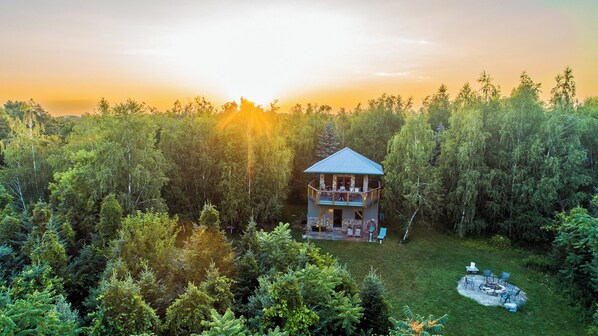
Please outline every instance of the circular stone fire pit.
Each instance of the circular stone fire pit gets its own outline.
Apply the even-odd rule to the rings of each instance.
[[[520,288],[509,282],[509,288],[506,287],[493,282],[492,286],[486,283],[486,278],[482,275],[468,275],[461,278],[457,283],[457,291],[464,296],[472,299],[485,306],[502,306],[506,303],[502,298],[502,293],[506,292],[511,294],[510,303],[515,303],[518,307],[526,303],[528,299],[526,293],[520,290]],[[514,293],[518,293],[519,294],[513,297]]]
[[[479,287],[479,289],[483,292],[488,295],[498,296],[498,295],[506,293],[506,287],[497,283],[493,282],[485,282],[487,283],[482,283]]]

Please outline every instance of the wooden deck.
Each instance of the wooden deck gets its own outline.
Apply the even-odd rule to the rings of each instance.
[[[313,186],[314,180],[308,187],[308,199],[317,205],[332,205],[337,206],[360,207],[366,208],[377,202],[380,198],[381,188],[371,189],[365,192],[345,191],[319,190]]]

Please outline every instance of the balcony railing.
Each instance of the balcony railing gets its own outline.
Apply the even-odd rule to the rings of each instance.
[[[308,199],[316,204],[321,205],[355,206],[358,206],[366,208],[379,201],[381,192],[381,188],[370,189],[367,191],[362,191],[358,192],[353,190],[345,191],[322,190],[314,188],[315,180],[308,185]]]

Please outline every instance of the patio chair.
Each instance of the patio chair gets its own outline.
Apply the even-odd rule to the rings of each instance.
[[[353,230],[352,228],[348,228],[347,231],[347,236],[353,237],[354,233],[353,235]]]
[[[471,286],[471,289],[474,290],[475,286],[475,282],[473,277],[467,276],[465,276],[465,287]]]
[[[501,294],[501,299],[500,297],[499,302],[503,302],[504,300],[504,303],[511,302],[511,300],[512,294],[510,292],[506,292]]]
[[[381,242],[385,239],[386,235],[386,230],[388,229],[384,228],[380,228],[379,235],[378,234],[377,238],[380,242],[381,245],[383,243]]]
[[[498,280],[499,283],[502,282],[506,285],[505,286],[508,284],[509,276],[510,278],[510,273],[506,272],[503,272]]]
[[[354,237],[359,237],[360,239],[361,235],[361,228],[356,228],[355,231]]]
[[[519,295],[520,295],[521,289],[516,290],[518,291],[512,292],[511,291],[512,296],[511,294],[512,299],[516,301]]]
[[[493,280],[493,274],[491,270],[488,269],[483,271],[484,277],[485,282],[490,282],[489,279],[492,278]]]

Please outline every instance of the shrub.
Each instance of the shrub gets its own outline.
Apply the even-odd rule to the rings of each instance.
[[[446,314],[439,318],[435,318],[432,314],[427,317],[424,317],[413,313],[408,306],[404,306],[403,311],[406,319],[401,320],[396,320],[392,318],[390,319],[394,324],[390,332],[389,336],[422,335],[442,335],[444,329],[444,325],[448,320],[448,316]]]
[[[555,268],[559,270],[559,274],[563,283],[568,287],[569,295],[583,305],[587,319],[592,314],[598,298],[598,269],[597,265],[598,257],[598,218],[591,216],[585,208],[574,208],[568,213],[560,213],[557,218],[558,224],[557,230],[558,234],[553,242],[553,252],[555,263]]]
[[[499,249],[509,249],[511,246],[511,241],[509,238],[499,235],[495,235],[491,237],[489,241],[490,245]]]

